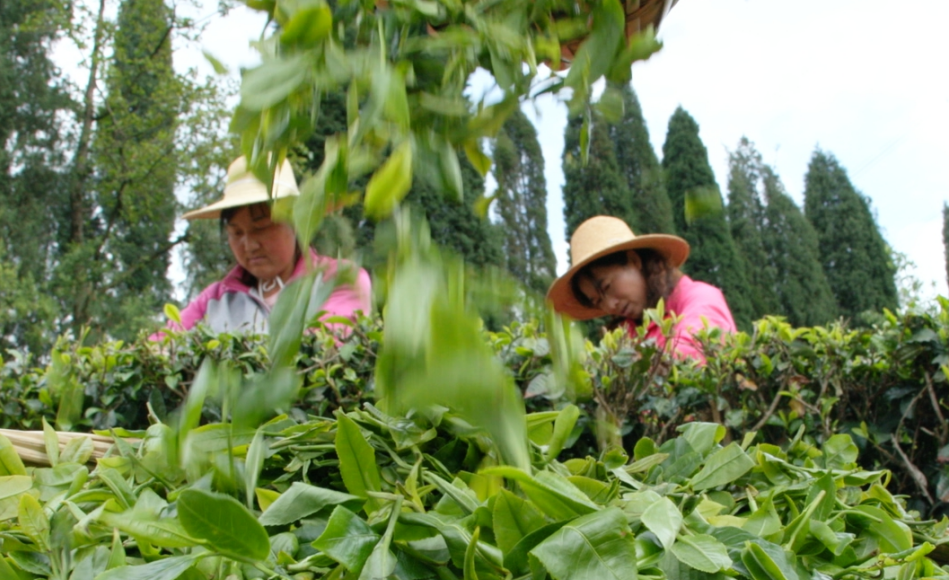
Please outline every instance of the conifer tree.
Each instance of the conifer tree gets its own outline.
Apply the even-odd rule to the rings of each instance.
[[[624,110],[622,118],[616,123],[609,126],[609,132],[615,151],[615,156],[618,168],[626,181],[627,188],[630,193],[630,223],[635,233],[675,233],[675,225],[672,213],[672,206],[665,188],[660,164],[651,144],[639,101],[631,85],[626,84],[619,88],[623,98]]]
[[[576,228],[585,220],[596,215],[608,215],[621,218],[630,223],[631,208],[629,191],[624,178],[619,170],[610,135],[609,126],[595,112],[592,116],[588,161],[586,165],[582,164],[580,134],[583,119],[579,117],[570,120],[565,131],[565,143],[563,157],[563,167],[565,182],[563,189],[564,215],[568,240]]]
[[[740,255],[747,266],[748,284],[748,296],[751,302],[754,320],[767,315],[780,313],[780,306],[776,292],[776,283],[774,267],[765,249],[763,239],[766,227],[765,212],[760,196],[762,185],[764,165],[760,155],[748,139],[743,136],[737,149],[729,155],[728,208],[728,220],[733,240]]]
[[[67,234],[64,224],[68,177],[61,168],[67,164],[68,133],[63,129],[63,119],[68,118],[75,105],[69,94],[68,83],[51,59],[53,45],[61,36],[70,19],[62,3],[55,0],[13,0],[0,3],[0,349],[24,347],[40,353],[54,337],[53,322],[58,311],[46,284],[51,266],[55,261],[58,247]]]
[[[820,253],[817,234],[802,212],[786,192],[779,178],[770,167],[765,165],[761,170],[766,204],[765,219],[767,227],[762,230],[762,240],[770,263],[774,266],[777,295],[780,301],[780,311],[794,326],[810,326],[827,324],[836,317],[836,303],[820,261]]]
[[[547,195],[544,173],[544,161],[535,129],[524,113],[517,110],[505,123],[496,140],[494,150],[495,169],[494,174],[498,185],[496,207],[503,235],[502,252],[508,271],[527,286],[541,293],[546,291],[556,274],[556,263],[547,229],[546,199]]]
[[[747,294],[748,283],[744,263],[735,246],[722,207],[721,194],[709,163],[706,149],[699,136],[699,124],[680,106],[671,117],[663,149],[663,166],[666,177],[666,188],[672,203],[677,233],[688,241],[691,247],[690,256],[684,267],[685,272],[695,279],[704,281],[720,288],[726,297],[737,325],[743,329],[749,329],[754,311]]]
[[[113,59],[106,75],[107,94],[93,145],[98,204],[102,209],[102,222],[99,226],[105,249],[114,257],[104,267],[97,285],[108,289],[116,298],[112,304],[91,305],[89,313],[115,336],[130,337],[171,298],[171,286],[166,274],[170,261],[171,238],[177,206],[175,191],[178,160],[175,142],[176,122],[183,90],[173,71],[171,41],[172,13],[162,0],[124,0],[119,7]]]
[[[879,231],[867,199],[854,188],[845,170],[832,155],[817,149],[812,156],[805,179],[805,216],[817,232],[821,261],[841,315],[853,318],[868,310],[878,311],[883,308],[896,309],[898,300],[894,277],[895,271],[887,245]]]
[[[944,202],[943,209],[943,237],[947,276],[947,283],[949,283],[949,205]]]

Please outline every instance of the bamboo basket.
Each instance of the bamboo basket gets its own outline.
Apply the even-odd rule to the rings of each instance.
[[[679,0],[623,0],[626,21],[625,32],[627,39],[651,25],[657,30],[661,22],[672,7],[676,4]],[[583,39],[582,38],[565,43],[561,46],[562,68],[566,68],[573,59]]]
[[[0,434],[9,439],[18,455],[24,463],[34,466],[50,466],[51,462],[46,452],[45,440],[43,431],[23,431],[8,429],[0,429]],[[61,452],[71,440],[83,437],[91,439],[93,444],[93,451],[90,458],[90,462],[103,457],[112,447],[114,443],[113,438],[94,434],[66,432],[57,432],[60,450]]]

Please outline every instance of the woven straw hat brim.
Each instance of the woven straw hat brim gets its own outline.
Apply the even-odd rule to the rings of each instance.
[[[207,206],[185,213],[182,217],[187,220],[202,219],[218,219],[223,210],[265,202],[288,197],[294,197],[300,194],[296,191],[283,191],[282,186],[273,197],[268,196],[266,190],[258,183],[256,187],[252,186],[245,192],[227,193],[224,198]]]
[[[267,190],[263,183],[247,171],[245,158],[241,157],[232,163],[228,169],[228,182],[224,190],[222,199],[203,207],[185,213],[182,217],[187,220],[202,219],[218,219],[223,210],[265,202],[269,202],[278,199],[299,196],[299,190],[289,162],[285,160],[275,178],[273,184],[272,195]]]
[[[601,250],[591,254],[571,267],[565,274],[554,281],[548,291],[547,299],[559,313],[565,314],[576,320],[587,320],[608,315],[606,311],[587,307],[579,302],[573,292],[572,278],[587,265],[605,256],[619,252],[638,249],[652,249],[663,255],[671,266],[678,268],[685,262],[689,254],[689,245],[685,240],[677,236],[665,234],[644,234],[627,241],[606,247]]]

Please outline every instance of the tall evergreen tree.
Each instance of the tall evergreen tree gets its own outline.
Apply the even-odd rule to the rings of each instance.
[[[944,202],[943,209],[943,237],[947,276],[947,283],[949,283],[949,205]]]
[[[615,150],[615,156],[618,168],[626,181],[627,188],[631,196],[629,220],[635,233],[675,233],[675,224],[672,213],[672,206],[665,188],[660,164],[651,144],[639,101],[631,85],[626,84],[619,88],[623,97],[624,111],[621,120],[607,127]]]
[[[610,135],[609,125],[594,113],[590,135],[588,164],[584,165],[581,161],[580,131],[583,121],[580,117],[569,120],[565,133],[565,144],[563,156],[563,167],[565,182],[563,189],[564,213],[568,241],[576,228],[585,220],[596,215],[609,215],[630,221],[631,209],[629,191],[624,178],[619,170]]]
[[[172,64],[171,33],[173,29],[172,13],[162,0],[124,0],[119,8],[113,49],[114,55],[106,75],[107,93],[93,145],[98,201],[103,213],[98,227],[105,251],[112,259],[103,264],[97,291],[107,289],[115,297],[112,304],[99,304],[91,314],[114,335],[131,336],[171,297],[171,286],[167,276],[176,210],[175,186],[177,181],[176,118],[181,104],[183,87],[178,83]]]
[[[46,285],[50,264],[54,263],[58,245],[66,234],[63,223],[68,177],[62,168],[68,164],[67,153],[70,143],[62,122],[71,114],[75,104],[69,94],[66,80],[50,58],[54,43],[64,35],[71,18],[66,5],[56,0],[11,0],[0,3],[0,350],[24,346],[35,352],[42,351],[53,338],[56,307]]]
[[[0,314],[1,340],[40,353],[48,349],[58,333],[91,328],[93,340],[105,334],[128,339],[143,327],[157,324],[162,302],[171,296],[166,271],[172,244],[168,241],[175,208],[174,183],[202,184],[224,135],[223,98],[215,82],[172,73],[169,33],[181,22],[158,0],[129,0],[119,5],[118,20],[110,20],[107,2],[99,0],[87,14],[87,6],[56,0],[13,0],[0,4],[0,160],[0,311],[17,313],[9,326]],[[49,58],[56,40],[65,41],[82,38],[84,85],[73,94]],[[31,300],[17,299],[29,293]]]
[[[535,129],[524,113],[518,110],[506,121],[495,142],[494,154],[495,166],[494,174],[498,185],[496,206],[503,232],[503,254],[508,270],[526,285],[538,292],[545,292],[556,275],[556,263],[547,229],[547,215],[546,208],[547,194],[544,173],[544,161]]]
[[[722,289],[738,326],[744,329],[750,328],[754,308],[747,294],[748,285],[745,265],[736,248],[726,221],[720,192],[708,160],[707,151],[699,136],[699,124],[683,109],[679,106],[670,119],[663,151],[663,166],[666,177],[666,188],[672,203],[677,232],[690,243],[691,253],[684,269],[693,278],[707,282]]]
[[[801,211],[786,192],[779,178],[770,167],[765,165],[761,170],[766,204],[765,219],[767,227],[762,230],[762,240],[770,263],[774,266],[777,295],[780,301],[780,311],[794,326],[809,326],[826,324],[836,317],[836,302],[820,262],[820,250],[816,233]]]
[[[816,150],[811,159],[805,179],[805,215],[817,232],[821,255],[821,262],[835,297],[840,314],[853,318],[866,310],[896,309],[898,300],[894,278],[895,272],[887,245],[879,231],[867,199],[854,188],[845,171],[831,154]]]
[[[729,155],[728,206],[727,211],[731,234],[740,255],[747,266],[748,294],[753,310],[753,316],[756,320],[768,314],[780,314],[780,305],[778,300],[774,267],[764,246],[763,237],[766,226],[765,212],[760,196],[762,186],[764,165],[760,155],[748,139],[743,136],[737,149]]]

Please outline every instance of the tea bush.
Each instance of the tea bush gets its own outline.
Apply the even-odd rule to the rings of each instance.
[[[652,344],[627,338],[621,330],[606,334],[598,344],[586,342],[575,393],[555,380],[550,340],[537,321],[514,323],[500,332],[483,332],[484,338],[514,378],[530,411],[557,411],[574,402],[582,412],[566,444],[565,457],[586,457],[622,440],[628,448],[643,436],[661,443],[675,435],[677,427],[695,420],[719,423],[728,429],[727,438],[737,439],[754,430],[764,442],[780,444],[799,436],[816,446],[838,433],[851,434],[860,451],[859,464],[893,472],[892,490],[911,497],[910,505],[925,513],[942,513],[949,489],[949,471],[945,468],[949,430],[945,417],[949,331],[949,303],[942,299],[937,313],[885,314],[875,326],[851,330],[842,324],[810,328],[793,328],[777,317],[758,320],[752,333],[720,336],[714,331],[703,338],[708,358],[706,366],[673,359]],[[212,335],[199,330],[169,336],[165,342],[108,343],[92,346],[62,340],[46,366],[37,368],[25,354],[10,351],[0,371],[1,426],[24,430],[40,430],[42,417],[63,429],[104,430],[117,427],[140,431],[181,405],[203,359],[227,362],[247,377],[270,367],[265,339],[243,335]],[[382,339],[381,321],[364,317],[342,340],[321,331],[305,335],[295,364],[303,384],[289,413],[300,421],[311,415],[326,417],[339,407],[349,412],[372,400],[373,372]],[[220,410],[210,405],[204,409],[204,421],[221,421]]]

